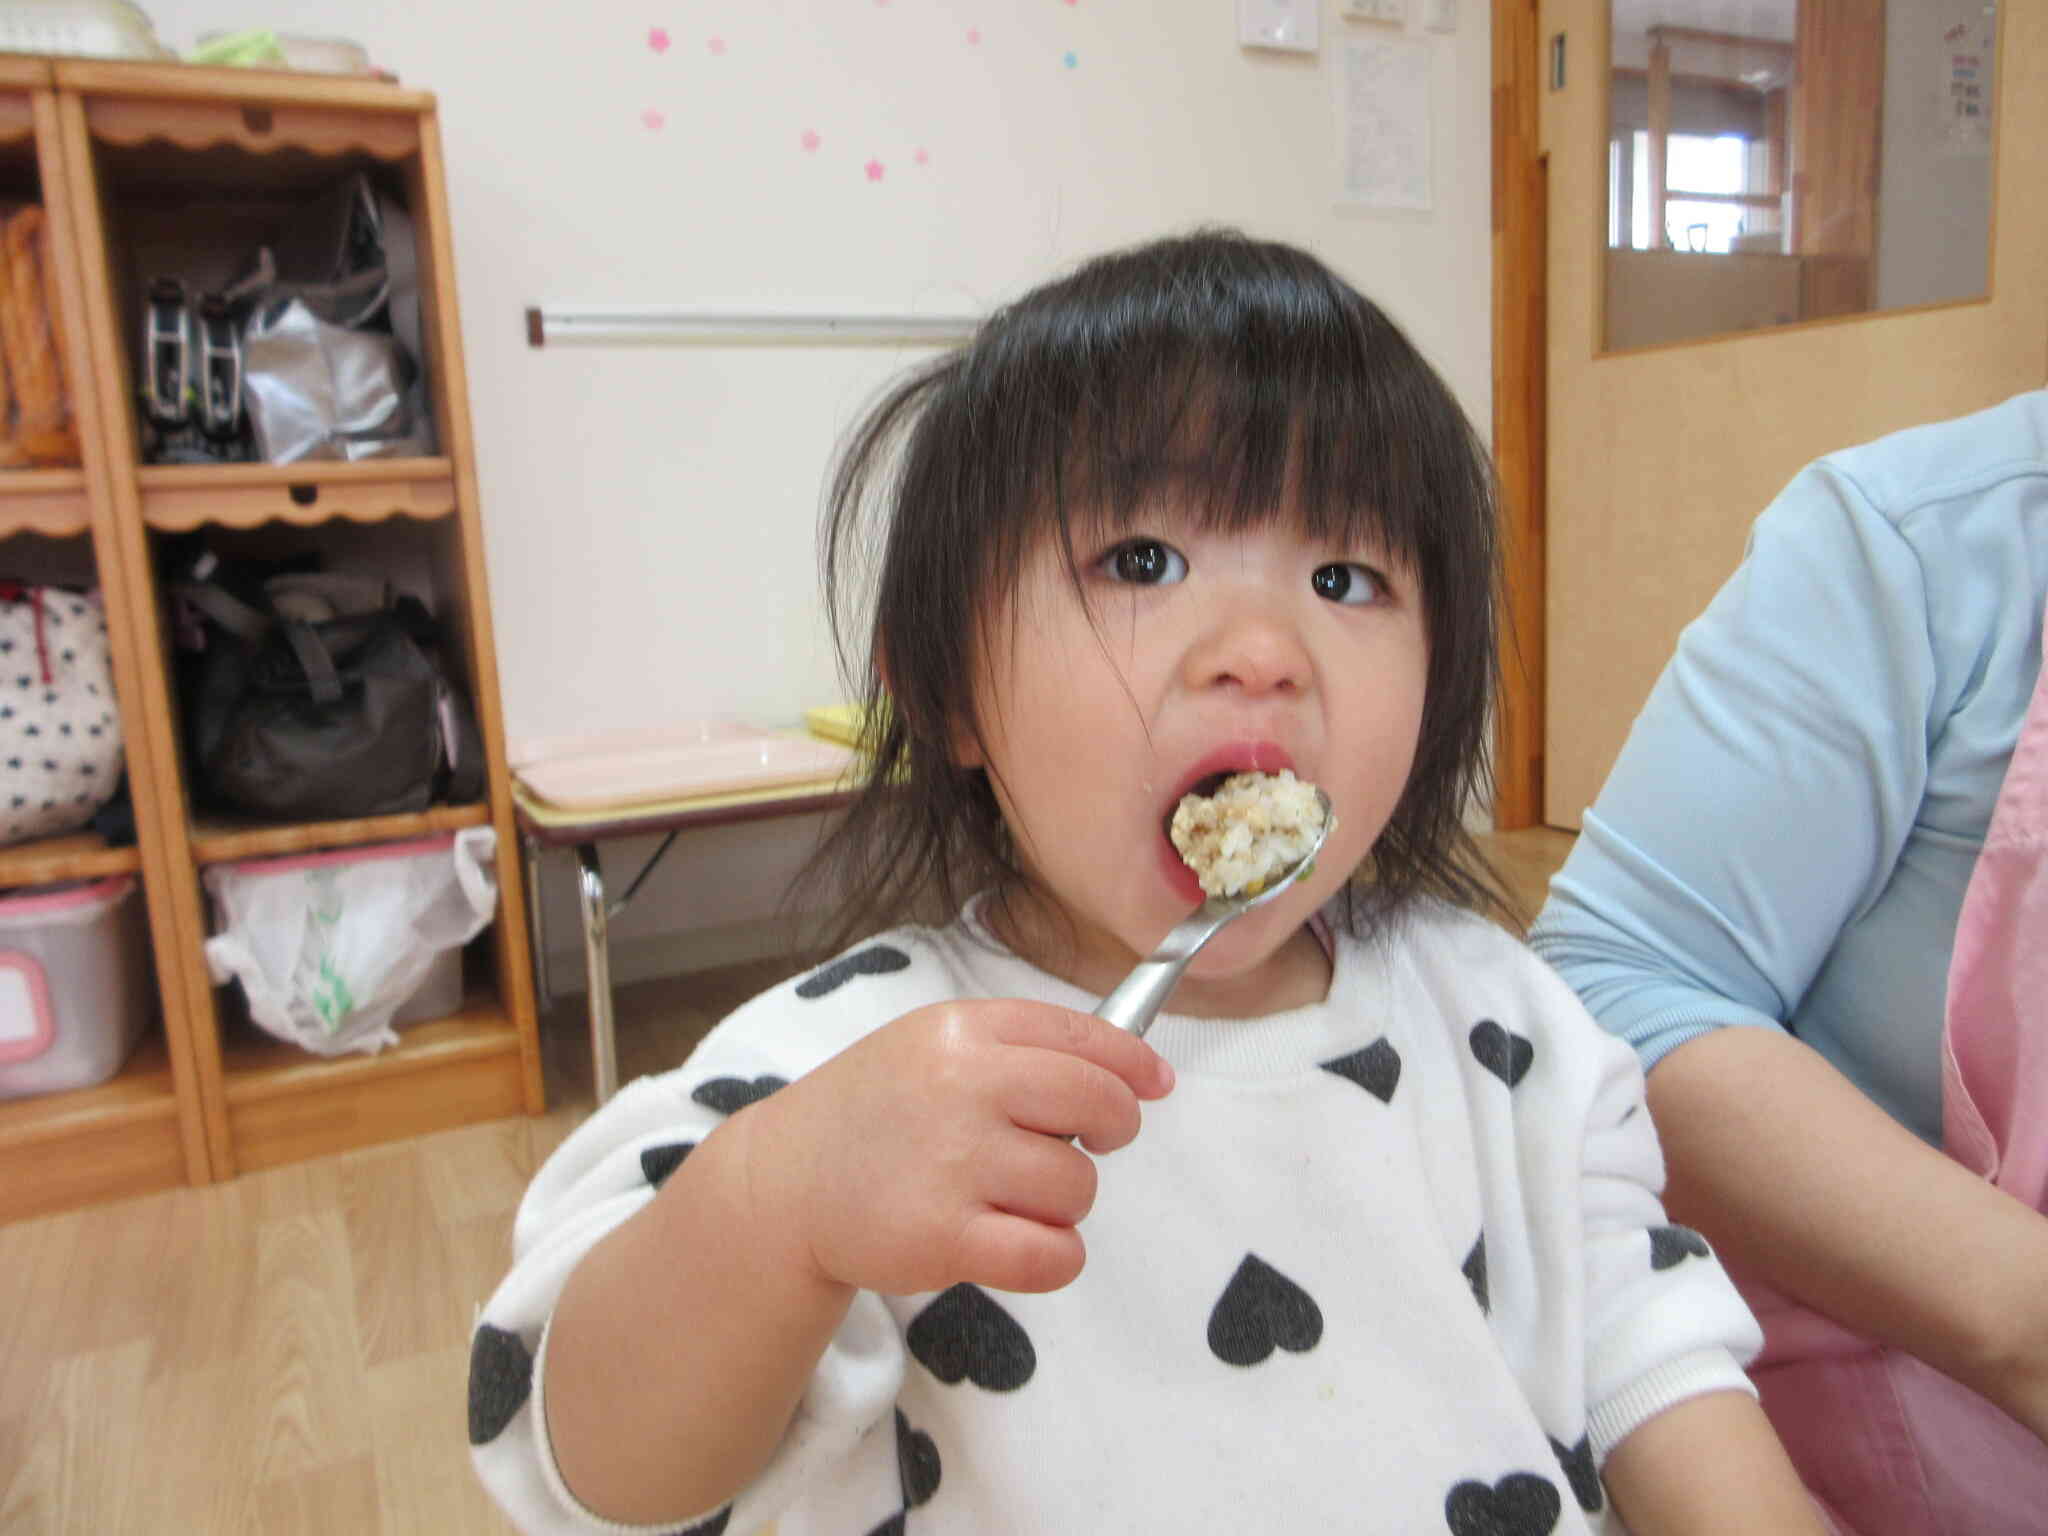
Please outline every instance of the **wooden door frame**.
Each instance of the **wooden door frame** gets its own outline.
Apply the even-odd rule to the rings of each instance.
[[[1541,56],[1539,0],[1491,0],[1492,431],[1500,487],[1504,580],[1500,644],[1501,683],[1494,728],[1494,823],[1501,831],[1535,826],[1542,821],[1545,685],[1545,500],[1547,237],[1547,171],[1540,141]]]

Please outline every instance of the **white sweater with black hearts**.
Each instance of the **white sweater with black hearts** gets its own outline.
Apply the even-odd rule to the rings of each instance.
[[[768,1469],[729,1504],[647,1530],[804,1533],[1363,1532],[1537,1533],[1614,1530],[1597,1472],[1610,1448],[1652,1415],[1703,1391],[1751,1390],[1741,1368],[1761,1344],[1754,1320],[1700,1237],[1666,1222],[1658,1197],[1664,1172],[1633,1052],[1598,1029],[1559,979],[1505,934],[1477,918],[1424,904],[1372,940],[1336,937],[1330,994],[1320,1005],[1242,1021],[1162,1015],[1147,1038],[1177,1068],[1175,1091],[1147,1107],[1138,1139],[1104,1159],[1081,1278],[1045,1296],[958,1286],[937,1294],[858,1297]],[[537,1175],[516,1221],[514,1266],[483,1310],[471,1354],[469,1431],[478,1474],[522,1531],[625,1531],[579,1507],[557,1473],[545,1433],[546,1325],[564,1280],[585,1251],[638,1210],[718,1120],[913,1008],[962,996],[1029,996],[1088,1011],[1096,1000],[1016,958],[970,910],[944,929],[898,929],[752,1001],[723,1022],[679,1070],[631,1084],[571,1136]],[[676,1330],[718,1326],[716,1319],[677,1316]]]

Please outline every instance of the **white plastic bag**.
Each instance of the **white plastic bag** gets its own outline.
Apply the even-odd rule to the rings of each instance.
[[[373,1053],[398,1041],[391,1021],[443,953],[465,944],[487,925],[496,907],[495,829],[476,826],[439,839],[237,865],[208,866],[202,878],[216,905],[218,933],[204,945],[210,973],[217,984],[240,980],[255,1022],[268,1033],[322,1055]]]

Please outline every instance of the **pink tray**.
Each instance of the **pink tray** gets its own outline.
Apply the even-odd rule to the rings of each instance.
[[[730,733],[703,735],[692,726],[673,733],[613,733],[591,739],[599,749],[573,754],[557,738],[551,754],[513,765],[518,780],[531,796],[556,806],[586,809],[678,800],[809,783],[836,783],[853,764],[853,753],[843,746],[809,737],[739,728]]]
[[[509,765],[516,770],[545,761],[561,759],[584,759],[646,751],[655,751],[719,741],[754,740],[775,734],[731,718],[707,717],[652,727],[625,728],[579,734],[528,738],[510,743]]]

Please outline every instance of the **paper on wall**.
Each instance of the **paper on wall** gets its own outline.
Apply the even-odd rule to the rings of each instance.
[[[1983,17],[1947,26],[1935,55],[1940,69],[1941,146],[1947,153],[1960,156],[1988,156],[1991,148],[1991,125],[1993,118],[1993,72],[1996,46],[1994,17],[1986,13]]]
[[[1432,53],[1428,43],[1393,38],[1346,41],[1339,87],[1342,130],[1342,203],[1354,207],[1425,212],[1432,210],[1431,93]]]

